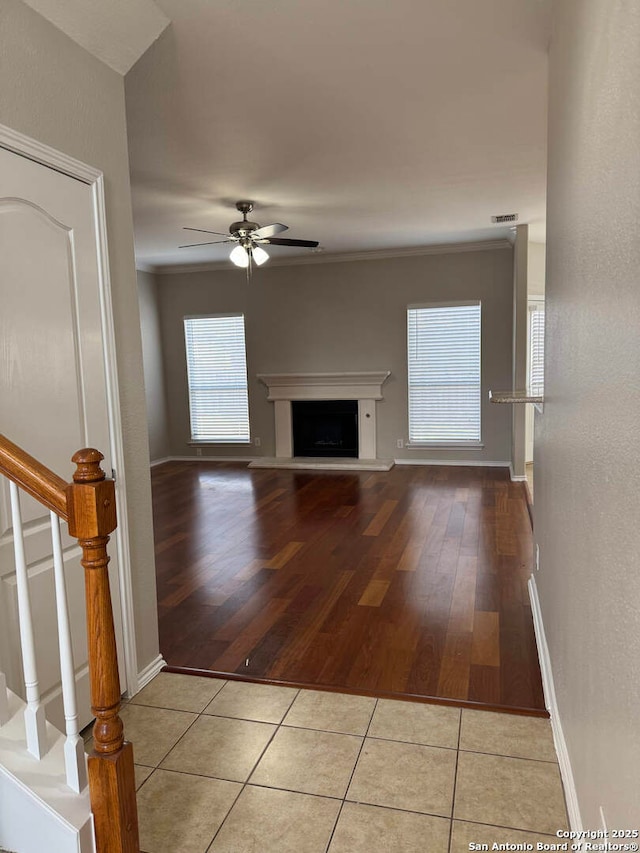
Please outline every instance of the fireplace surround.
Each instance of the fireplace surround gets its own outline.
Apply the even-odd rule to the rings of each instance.
[[[259,374],[258,377],[268,389],[268,399],[274,402],[276,458],[263,457],[252,462],[252,467],[294,467],[381,470],[389,470],[393,465],[393,460],[378,459],[376,443],[376,401],[383,399],[382,387],[391,371],[379,371],[279,374]],[[292,414],[292,403],[296,401],[355,401],[357,405],[358,458],[322,457],[294,457]]]

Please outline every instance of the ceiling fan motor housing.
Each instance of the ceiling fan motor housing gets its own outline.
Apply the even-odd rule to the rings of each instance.
[[[229,230],[231,235],[241,237],[247,236],[260,227],[258,223],[253,222],[246,220],[234,222],[230,225]]]

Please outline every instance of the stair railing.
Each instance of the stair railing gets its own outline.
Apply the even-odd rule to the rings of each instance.
[[[52,546],[66,738],[64,750],[67,785],[79,793],[86,785],[84,746],[78,730],[75,683],[60,531],[60,519],[67,522],[70,535],[76,538],[82,550],[85,584],[91,706],[96,719],[93,729],[94,749],[88,760],[88,783],[94,822],[97,853],[138,853],[139,849],[134,767],[132,745],[124,740],[123,724],[119,716],[120,692],[114,625],[109,583],[107,544],[117,525],[114,482],[106,477],[99,465],[104,456],[95,449],[80,449],[71,459],[76,465],[72,483],[66,482],[4,436],[0,435],[0,471],[10,482],[19,622],[27,705],[25,709],[26,747],[39,760],[47,751],[46,721],[39,691],[19,492],[24,491],[51,511]],[[9,719],[5,676],[0,671],[0,727]]]

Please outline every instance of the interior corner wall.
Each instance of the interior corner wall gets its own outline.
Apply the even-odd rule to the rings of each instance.
[[[540,569],[536,579],[562,723],[584,828],[601,829],[600,806],[609,829],[637,829],[640,823],[640,526],[638,522],[638,448],[640,444],[640,393],[637,374],[640,363],[640,245],[637,214],[640,195],[640,50],[640,6],[627,0],[563,0],[556,2],[550,54],[550,93],[544,413],[536,416],[535,532],[540,548]]]
[[[509,464],[511,443],[511,408],[489,403],[488,390],[511,388],[513,253],[509,248],[490,250],[359,261],[260,267],[248,283],[242,270],[158,275],[171,450],[173,456],[195,455],[195,449],[188,444],[190,436],[183,320],[185,315],[243,312],[245,317],[251,434],[261,438],[261,447],[219,446],[202,448],[203,455],[222,456],[275,455],[273,403],[267,401],[267,389],[257,378],[258,373],[390,370],[392,374],[383,386],[384,399],[377,403],[378,457],[416,461],[427,459]],[[482,435],[485,447],[481,450],[457,449],[411,450],[397,448],[397,439],[408,440],[406,311],[408,304],[476,300],[482,301]]]
[[[33,10],[17,0],[2,0],[0,7],[0,120],[10,127],[82,161],[104,172],[109,255],[125,464],[126,483],[138,666],[141,670],[158,656],[155,572],[153,551],[148,442],[146,421],[139,317],[135,272],[123,78],[90,55]]]
[[[151,463],[170,456],[170,448],[168,432],[166,398],[163,366],[159,311],[156,280],[154,275],[143,271],[138,271],[137,276],[143,356],[145,391],[149,440],[149,451]]]

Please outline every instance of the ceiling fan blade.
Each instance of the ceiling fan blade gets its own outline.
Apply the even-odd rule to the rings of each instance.
[[[211,241],[194,244],[190,244],[182,245],[178,246],[178,248],[186,248],[193,247],[210,245],[217,244],[221,244],[235,241],[228,239],[227,240],[215,241]]]
[[[275,223],[270,225],[264,226],[252,232],[252,237],[255,237],[259,239],[268,238],[284,231],[288,230],[288,226],[280,223]]]
[[[283,238],[270,238],[263,241],[268,244],[274,245],[306,247],[313,248],[319,245],[318,241],[303,240]]]
[[[193,228],[189,227],[183,227],[183,230],[187,230],[223,236],[228,238],[230,234],[219,232],[206,230],[206,229]]]

